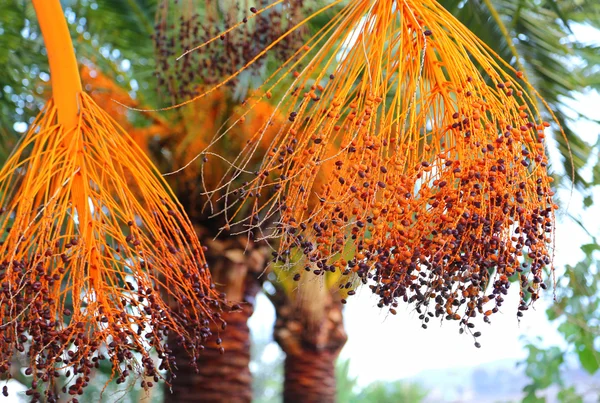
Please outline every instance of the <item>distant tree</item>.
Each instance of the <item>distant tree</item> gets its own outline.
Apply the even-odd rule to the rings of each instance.
[[[599,245],[595,242],[583,246],[582,250],[585,254],[585,258],[575,265],[566,267],[565,277],[560,279],[557,291],[557,300],[547,311],[548,318],[559,325],[557,329],[566,342],[566,347],[553,346],[541,348],[536,341],[529,340],[527,345],[528,357],[521,363],[530,382],[524,389],[524,403],[545,403],[544,392],[553,385],[559,389],[557,397],[560,402],[581,402],[600,393],[600,381],[592,381],[587,386],[577,388],[565,378],[564,372],[574,361],[590,375],[598,374],[600,367],[600,262],[598,258]]]
[[[366,387],[358,394],[354,397],[350,399],[350,403],[374,403],[378,402],[411,403],[419,403],[424,401],[428,393],[419,385],[401,381],[387,382],[378,381],[371,384]]]
[[[396,381],[376,381],[362,388],[357,387],[357,381],[355,377],[350,376],[349,371],[351,360],[338,360],[336,366],[337,392],[336,403],[420,403],[427,397],[428,393],[421,385],[407,381],[400,380]]]

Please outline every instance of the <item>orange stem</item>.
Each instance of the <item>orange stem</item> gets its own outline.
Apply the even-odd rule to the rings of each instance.
[[[45,43],[49,61],[54,100],[58,113],[58,123],[64,125],[64,130],[70,130],[76,127],[79,112],[78,95],[82,90],[76,57],[67,24],[59,0],[32,0]]]
[[[54,103],[57,109],[58,122],[65,132],[76,133],[79,123],[79,95],[82,91],[81,81],[73,45],[64,14],[59,0],[32,0],[44,40],[47,51],[50,69]],[[80,163],[79,170],[73,179],[71,196],[74,207],[77,211],[79,220],[80,231],[84,241],[90,248],[90,279],[94,284],[98,272],[97,267],[98,263],[96,250],[93,246],[92,220],[88,206],[87,183],[84,163],[82,159],[83,147],[83,142],[78,138],[77,153],[76,157]]]

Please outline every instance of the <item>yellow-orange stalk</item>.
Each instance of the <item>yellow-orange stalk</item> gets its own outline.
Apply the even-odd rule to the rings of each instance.
[[[535,93],[520,72],[516,72],[434,0],[352,0],[286,62],[246,101],[249,107],[287,87],[277,106],[286,121],[272,142],[258,169],[248,164],[258,142],[277,116],[266,123],[232,165],[240,168],[232,176],[249,178],[246,187],[229,191],[229,213],[253,230],[276,216],[279,222],[270,237],[282,237],[277,260],[302,269],[295,277],[305,276],[303,268],[320,275],[331,270],[362,279],[380,298],[379,306],[388,306],[394,314],[399,299],[416,305],[426,323],[429,315],[456,320],[469,330],[473,316],[482,315],[486,321],[502,304],[512,277],[522,285],[519,317],[545,286],[542,271],[551,268],[555,208],[544,147],[545,129],[551,125],[542,120],[530,93]],[[254,211],[249,217],[239,215],[242,205],[250,203]],[[302,251],[305,259],[290,261],[294,249]],[[271,203],[260,203],[255,196],[269,194]],[[341,2],[333,0],[324,10]],[[352,280],[341,284],[350,288]],[[229,189],[229,178],[222,187]]]
[[[174,363],[165,341],[167,332],[175,332],[191,356],[197,356],[210,336],[207,323],[219,320],[220,297],[213,289],[201,246],[188,219],[155,168],[127,133],[82,90],[69,32],[58,0],[33,0],[48,52],[53,90],[53,96],[11,155],[0,172],[0,331],[0,373],[9,373],[12,362],[22,354],[29,363],[24,374],[33,377],[33,386],[27,393],[39,399],[38,384],[50,383],[45,393],[49,401],[55,401],[60,393],[81,394],[92,369],[107,359],[113,366],[113,376],[122,383],[129,374],[146,376],[143,386],[149,386],[160,377],[159,369],[171,369]],[[149,354],[154,348],[161,362],[157,367]],[[66,384],[57,384],[60,375],[68,377]]]

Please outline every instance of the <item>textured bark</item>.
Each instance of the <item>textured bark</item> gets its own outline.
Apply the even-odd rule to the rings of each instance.
[[[275,339],[286,354],[285,365],[284,392],[284,403],[334,403],[336,396],[335,362],[347,339],[343,324],[342,305],[338,295],[331,292],[318,282],[314,281],[311,283],[304,283],[303,286],[315,289],[316,293],[308,292],[304,298],[291,298],[283,292],[278,292],[272,299],[276,309],[277,317],[274,334]]]
[[[301,354],[291,354],[287,356],[285,361],[284,400],[285,403],[316,402],[331,403],[335,402],[336,392],[335,363],[337,358],[338,352],[325,351],[314,351],[306,348]]]
[[[205,346],[205,350],[197,362],[197,372],[186,353],[174,341],[170,344],[176,355],[178,368],[170,382],[172,394],[167,390],[164,401],[181,402],[205,402],[217,403],[222,402],[241,403],[252,402],[252,377],[249,369],[250,355],[250,337],[247,321],[253,312],[255,297],[261,286],[258,278],[266,265],[265,248],[255,247],[244,254],[245,238],[239,238],[223,241],[214,241],[204,240],[203,244],[208,247],[207,259],[215,283],[220,290],[226,293],[228,301],[241,302],[241,311],[222,314],[228,325],[224,333],[221,329],[213,328],[213,333],[218,333],[223,339],[221,346],[214,343]],[[219,350],[224,347],[224,354]]]
[[[178,369],[175,373],[176,378],[171,381],[172,394],[166,396],[166,401],[181,402],[224,402],[243,403],[250,402],[252,397],[252,380],[248,365],[250,360],[250,347],[249,332],[247,321],[252,312],[252,308],[245,307],[242,312],[224,315],[228,325],[224,334],[222,346],[226,350],[224,355],[219,350],[220,346],[213,345],[207,346],[197,363],[198,372],[196,373],[187,354],[176,350],[177,363]]]

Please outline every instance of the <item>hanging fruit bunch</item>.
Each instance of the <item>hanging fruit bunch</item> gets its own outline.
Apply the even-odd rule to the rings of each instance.
[[[520,285],[519,317],[547,286],[543,271],[552,269],[555,210],[544,140],[550,123],[543,120],[537,106],[541,101],[529,83],[435,1],[356,0],[344,6],[261,86],[261,90],[246,101],[249,107],[279,92],[278,109],[284,120],[259,168],[244,176],[248,181],[230,196],[228,213],[252,230],[277,214],[279,220],[270,237],[282,238],[274,260],[289,267],[296,279],[311,273],[342,272],[342,287],[353,287],[353,279],[362,280],[379,298],[379,305],[395,313],[399,302],[415,304],[425,327],[432,317],[459,321],[461,328],[471,331],[473,318],[479,315],[486,321],[500,309],[513,279]],[[236,160],[237,176],[245,173],[247,157]],[[332,1],[308,19],[341,5],[341,1]],[[258,193],[272,194],[267,204],[252,197]],[[242,203],[251,206],[252,214],[239,214]],[[272,119],[251,140],[260,141]],[[303,259],[290,259],[296,249],[302,251]],[[190,54],[210,46],[211,41],[187,52]],[[235,25],[223,34],[225,38],[237,29]],[[260,15],[264,10],[251,10],[251,15]],[[267,46],[256,58],[270,51]],[[241,75],[246,66],[230,77]]]
[[[304,32],[303,28],[291,30],[303,19],[307,9],[304,0],[284,0],[254,18],[243,17],[246,11],[241,8],[242,2],[235,0],[161,0],[156,15],[155,31],[153,38],[156,56],[156,74],[158,78],[158,87],[165,90],[171,103],[180,102],[198,94],[202,89],[219,83],[223,78],[231,75],[255,58],[266,45],[277,41],[277,45],[269,52],[278,61],[287,60],[301,43]],[[229,88],[240,84],[236,90],[245,94],[251,80],[259,80],[264,72],[268,59],[267,55],[256,60],[237,80],[229,81]],[[183,52],[195,45],[209,40],[218,35],[219,41],[209,46],[201,53],[195,53],[183,59],[176,58]],[[244,23],[229,35],[220,37],[220,33],[240,20]],[[261,0],[263,5],[267,5],[267,0]]]
[[[91,370],[106,361],[113,365],[113,376],[120,383],[130,377],[144,377],[142,387],[149,387],[161,377],[160,372],[176,365],[164,337],[171,332],[194,359],[211,339],[210,322],[222,323],[219,312],[224,298],[214,290],[201,246],[187,217],[156,169],[127,133],[82,90],[76,61],[67,26],[58,0],[33,0],[48,53],[54,95],[17,146],[0,172],[0,334],[0,373],[6,377],[14,360],[26,360],[25,375],[33,377],[27,394],[37,401],[44,392],[48,401],[57,401],[62,393],[77,397],[89,383]],[[160,362],[156,364],[151,355],[153,348]]]

